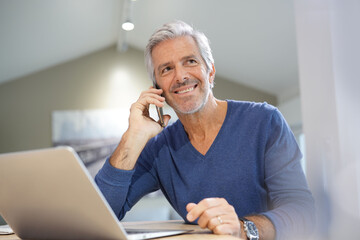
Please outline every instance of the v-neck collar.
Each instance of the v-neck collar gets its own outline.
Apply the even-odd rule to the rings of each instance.
[[[207,152],[204,155],[197,150],[192,144],[186,133],[186,132],[182,123],[179,121],[183,131],[181,131],[182,137],[186,143],[186,144],[191,152],[192,151],[195,154],[197,158],[202,159],[206,159],[211,153],[216,146],[216,144],[222,136],[223,129],[225,125],[228,120],[230,112],[231,104],[228,100],[226,100],[227,104],[227,109],[225,118],[221,127],[215,138]]]

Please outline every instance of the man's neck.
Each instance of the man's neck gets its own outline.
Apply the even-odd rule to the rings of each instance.
[[[203,108],[199,111],[193,114],[178,114],[179,119],[182,123],[188,136],[190,141],[195,140],[205,139],[209,137],[212,138],[215,132],[215,137],[221,127],[225,118],[227,110],[227,102],[219,100],[212,96],[210,96],[207,102]]]

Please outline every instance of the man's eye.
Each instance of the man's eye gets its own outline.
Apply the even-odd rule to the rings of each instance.
[[[194,59],[190,59],[186,62],[188,62],[188,64],[195,64],[198,62]]]
[[[170,67],[166,67],[164,68],[163,68],[162,72],[161,70],[162,74],[163,74],[171,70],[171,68]]]

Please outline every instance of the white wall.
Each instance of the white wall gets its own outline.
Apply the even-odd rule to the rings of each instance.
[[[280,111],[283,115],[289,125],[296,136],[302,132],[302,123],[301,104],[301,100],[299,95],[297,96],[292,98],[284,102],[282,102],[277,106]]]
[[[360,71],[359,67],[360,59],[360,30],[359,26],[360,18],[360,5],[358,0],[295,0],[295,4],[299,65],[301,98],[303,125],[306,141],[307,169],[309,182],[316,200],[318,221],[317,234],[314,239],[338,239],[357,238],[360,233],[360,206],[359,202],[360,186],[360,157],[359,153],[360,119],[360,94]]]
[[[120,26],[120,18],[122,10],[122,0],[78,0],[74,1],[70,0],[58,0],[46,1],[42,0],[24,1],[0,0],[0,29],[1,33],[0,44],[0,83],[15,79],[79,57],[112,45],[116,42]]]

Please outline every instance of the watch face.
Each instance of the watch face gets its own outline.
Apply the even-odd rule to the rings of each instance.
[[[256,227],[254,223],[250,222],[247,223],[248,231],[251,235],[253,235],[257,236],[258,234],[257,228]]]
[[[246,233],[248,238],[251,239],[259,239],[259,236],[258,231],[254,223],[250,221],[247,221],[245,222],[246,226]]]

